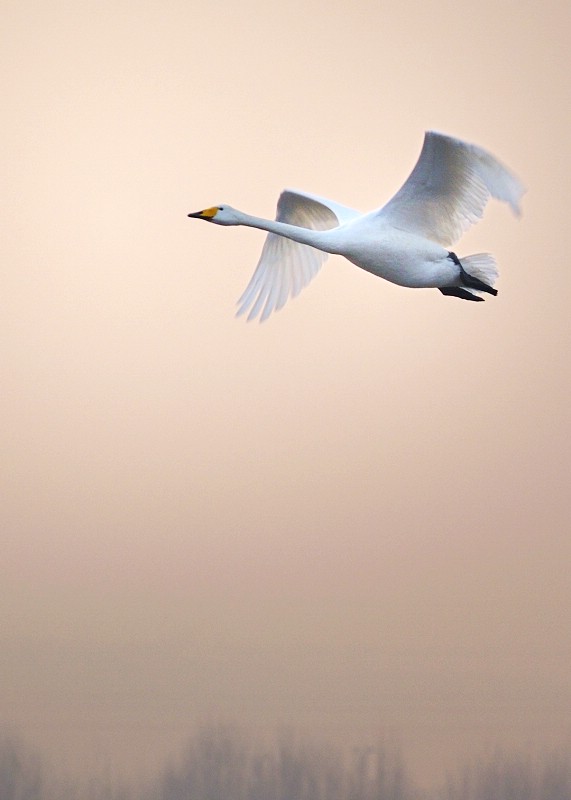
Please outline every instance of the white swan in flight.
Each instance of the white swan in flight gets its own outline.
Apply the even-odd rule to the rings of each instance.
[[[361,268],[396,284],[407,287],[438,288],[443,294],[473,301],[484,300],[480,293],[498,294],[493,287],[498,274],[494,257],[486,253],[459,257],[449,249],[469,226],[480,219],[490,196],[508,203],[516,215],[520,215],[520,201],[525,189],[516,176],[486,150],[452,137],[431,131],[426,133],[421,154],[410,176],[393,198],[381,208],[365,214],[315,195],[287,189],[279,196],[276,221],[250,216],[227,205],[215,206],[187,215],[221,225],[243,225],[269,231],[259,262],[247,287],[239,301],[238,316],[249,310],[248,320],[260,316],[261,322],[302,290],[317,273],[329,254],[339,254]]]

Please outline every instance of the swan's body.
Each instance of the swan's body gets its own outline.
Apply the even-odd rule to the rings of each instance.
[[[390,201],[380,209],[364,214],[318,196],[287,189],[279,197],[276,221],[251,216],[225,205],[211,208],[188,215],[224,225],[243,225],[266,230],[268,234],[258,265],[239,303],[238,315],[249,310],[248,320],[258,316],[262,322],[275,310],[282,308],[289,296],[295,296],[315,275],[329,254],[339,254],[363,269],[398,285],[415,288],[438,288],[444,294],[471,300],[483,300],[479,292],[497,294],[493,286],[498,273],[493,257],[487,253],[458,258],[449,248],[469,226],[480,219],[490,196],[508,203],[516,215],[520,213],[519,205],[524,189],[518,179],[492,155],[483,149],[435,132],[428,132],[418,161],[407,181]]]

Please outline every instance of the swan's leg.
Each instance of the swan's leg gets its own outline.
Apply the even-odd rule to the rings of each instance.
[[[484,298],[473,294],[465,289],[458,287],[442,287],[438,290],[443,294],[449,296],[454,296],[463,299],[471,301],[484,301]]]
[[[466,272],[456,254],[452,252],[449,252],[448,257],[452,260],[454,264],[458,266],[460,270],[460,282],[466,287],[489,293],[495,296],[498,294],[497,290],[475,277]]]

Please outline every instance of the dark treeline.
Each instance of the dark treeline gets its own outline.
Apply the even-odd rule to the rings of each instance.
[[[409,780],[404,762],[396,749],[385,744],[351,749],[347,752],[288,734],[280,734],[269,744],[256,743],[242,732],[228,727],[207,726],[199,729],[190,739],[182,755],[162,770],[151,784],[136,789],[115,785],[111,780],[96,776],[79,785],[59,778],[40,762],[40,758],[22,743],[10,737],[0,738],[0,800],[571,800],[571,759],[559,754],[536,758],[523,754],[495,754],[478,760],[448,776],[443,786],[430,791],[421,791]]]

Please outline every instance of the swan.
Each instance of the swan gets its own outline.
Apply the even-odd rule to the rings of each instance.
[[[360,268],[400,286],[415,288],[437,288],[444,295],[471,301],[483,301],[482,293],[497,295],[494,284],[499,273],[492,254],[482,253],[459,257],[450,248],[470,226],[480,220],[489,197],[508,203],[516,216],[521,215],[520,202],[525,190],[518,178],[489,152],[477,146],[435,131],[427,131],[419,158],[406,182],[385,206],[365,214],[317,195],[290,189],[283,190],[278,200],[276,220],[269,220],[249,215],[227,205],[214,206],[187,215],[219,225],[244,225],[268,232],[259,261],[250,281],[238,302],[238,316],[248,312],[248,320],[258,317],[263,321],[286,304],[287,298],[296,296],[315,276],[329,254],[339,254]]]

